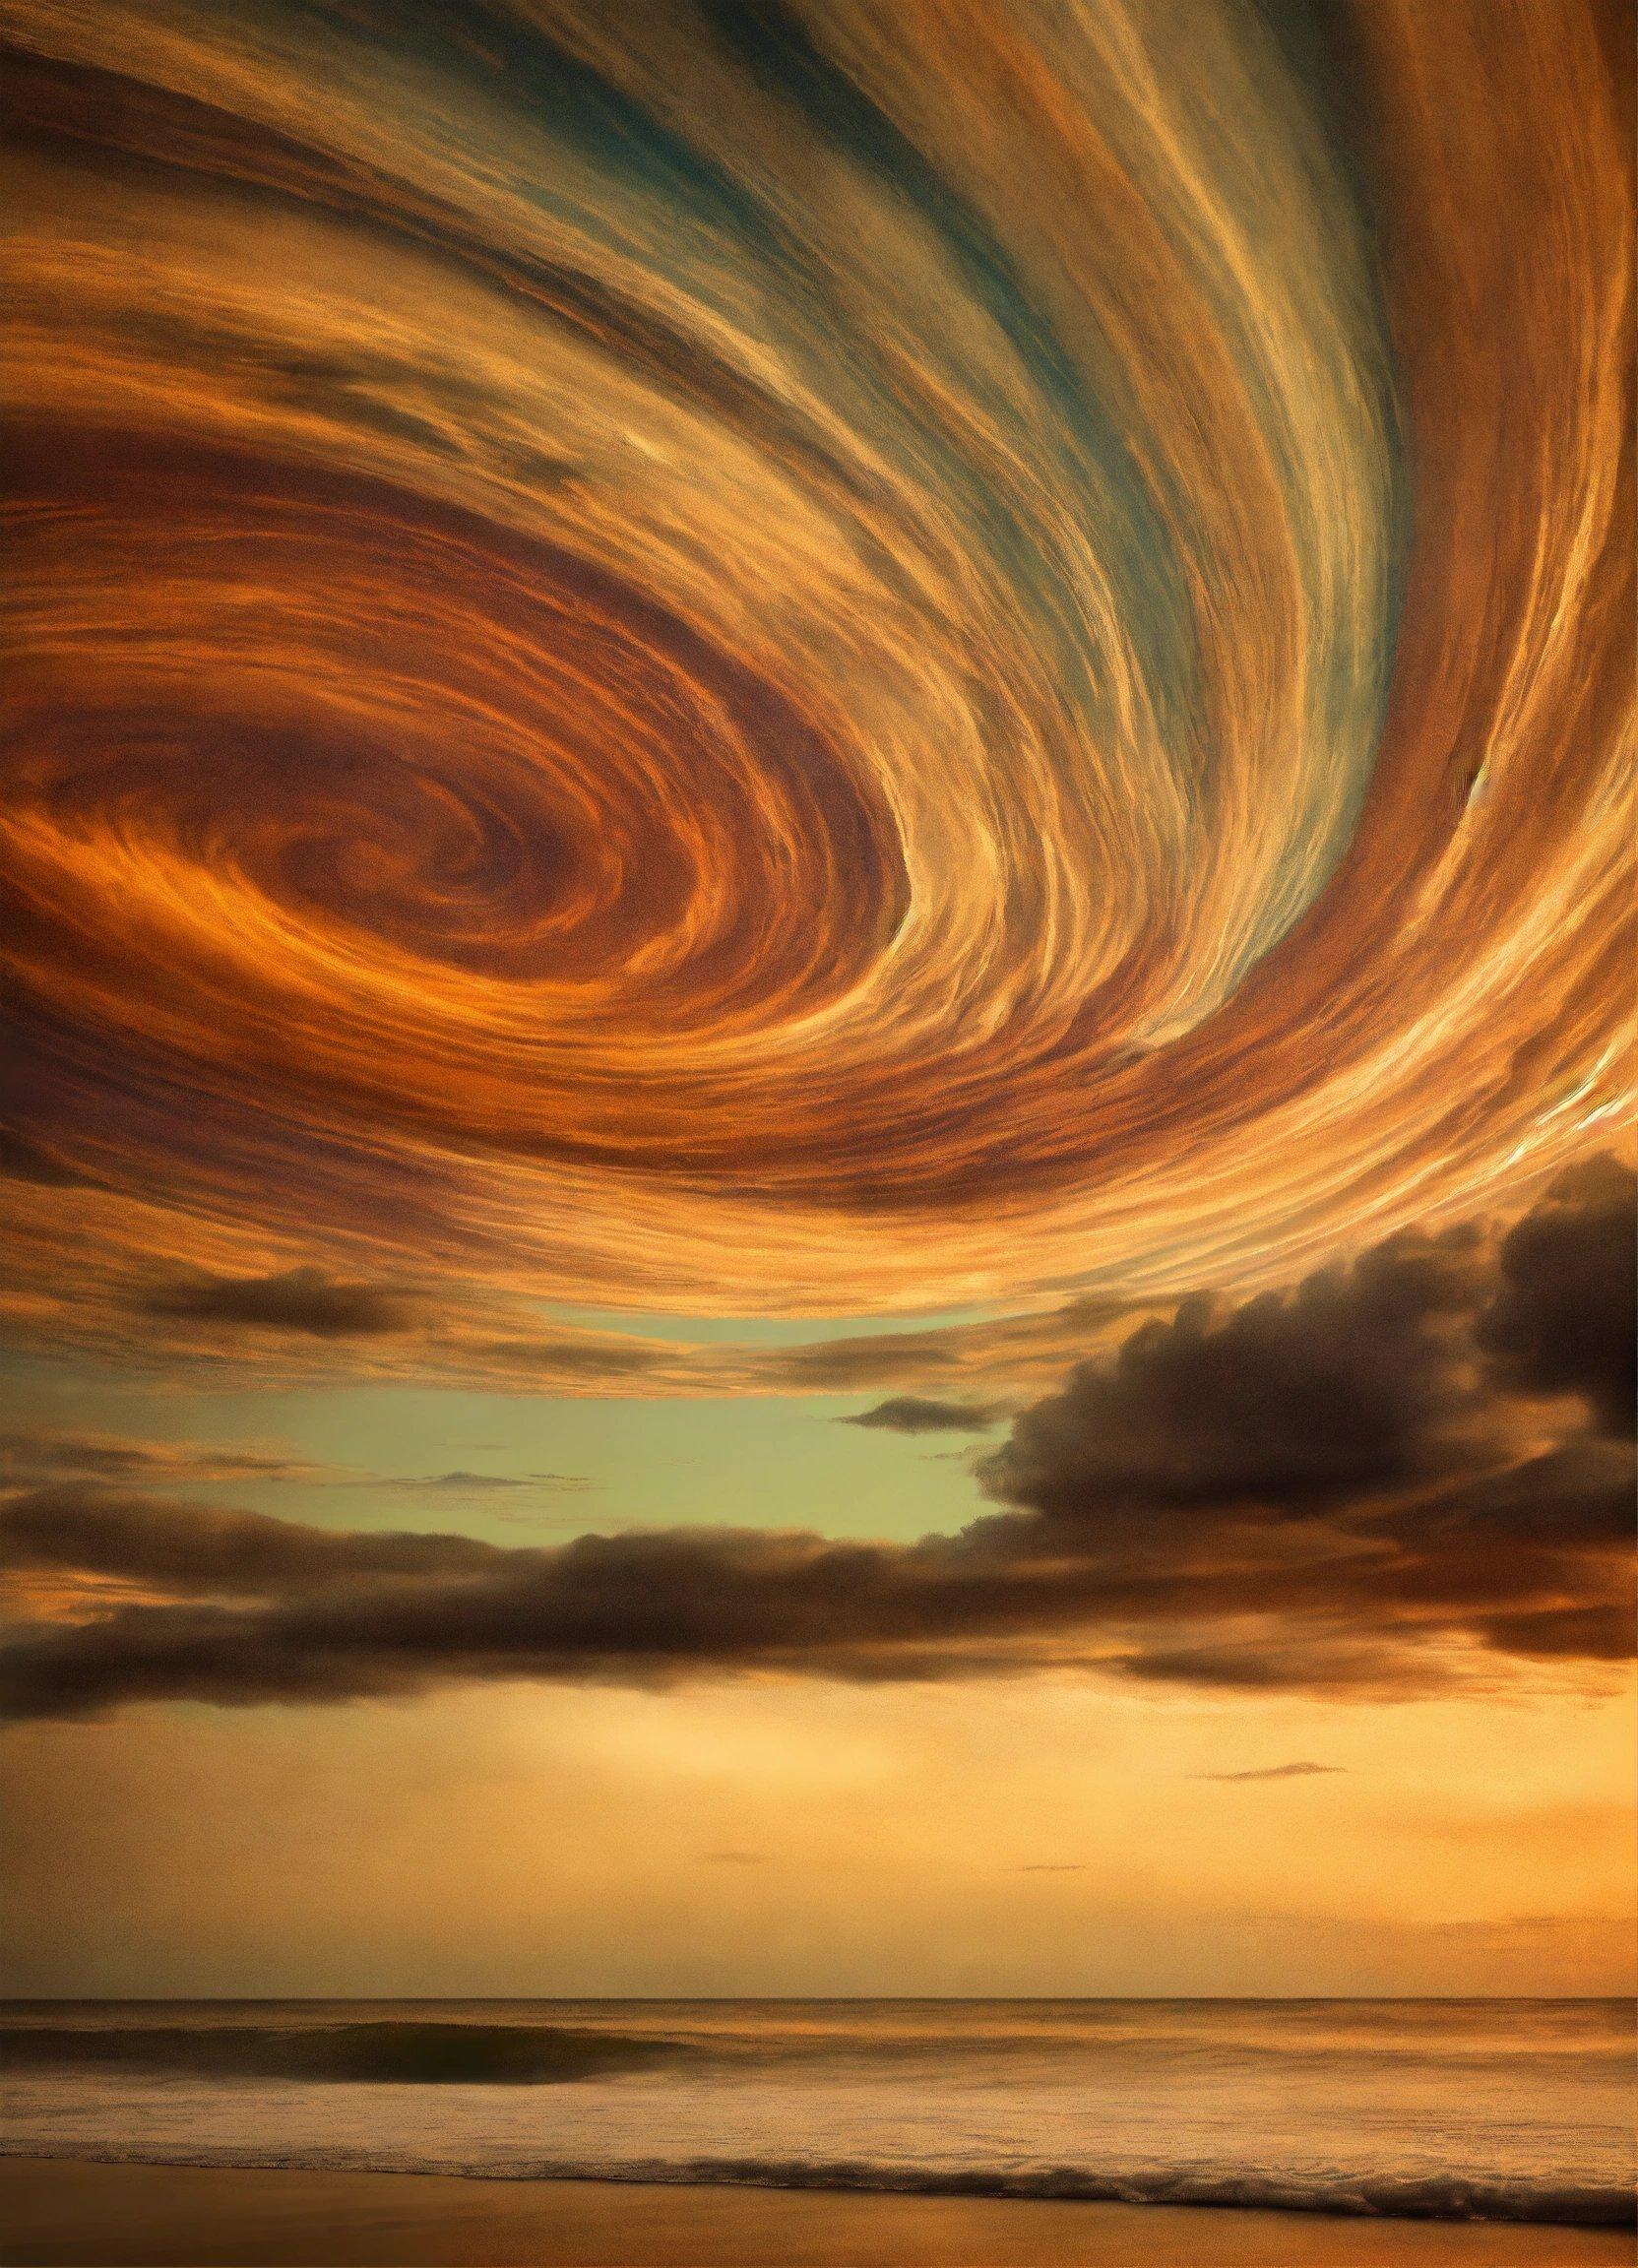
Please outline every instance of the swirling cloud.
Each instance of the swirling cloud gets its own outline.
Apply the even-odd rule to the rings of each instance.
[[[1605,1138],[1625,1092],[1630,720],[1629,173],[1616,35],[1580,0],[1383,0],[1300,53],[1243,0],[1199,0],[1184,36],[1161,0],[593,4],[257,6],[22,0],[13,19],[14,665],[4,857],[22,1096],[5,1155],[30,1195],[11,1314],[26,1335],[289,1327],[382,1364],[440,1284],[474,1301],[828,1314],[1277,1281],[1420,1215],[1487,1203]],[[683,1391],[710,1365],[564,1328],[537,1375]],[[532,1332],[479,1317],[413,1354],[465,1376]],[[933,1353],[860,1376],[937,1385]]]

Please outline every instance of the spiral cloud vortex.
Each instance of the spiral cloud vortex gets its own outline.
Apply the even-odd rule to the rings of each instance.
[[[1379,0],[1299,37],[1295,12],[1240,0],[871,0],[294,4],[296,0],[21,0],[11,19],[13,531],[5,906],[19,1095],[5,1156],[28,1212],[8,1305],[24,1336],[207,1332],[213,1310],[382,1350],[450,1284],[522,1329],[528,1301],[727,1316],[950,1310],[1288,1282],[1325,1256],[1534,1187],[1617,1129],[1629,1081],[1631,723],[1630,183],[1618,31],[1575,0]],[[555,1342],[592,1383],[618,1331]]]

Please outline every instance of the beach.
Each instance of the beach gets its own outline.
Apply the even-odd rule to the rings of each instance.
[[[1636,2256],[1632,2232],[1071,2202],[910,2197],[586,2181],[564,2182],[283,2170],[204,2169],[19,2159],[0,2161],[0,2230],[9,2268],[267,2268],[298,2263],[337,2268],[1616,2268]]]

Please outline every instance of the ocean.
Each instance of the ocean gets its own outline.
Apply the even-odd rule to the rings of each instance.
[[[1184,2203],[1407,2217],[1629,2226],[1634,2218],[1633,2015],[1621,2001],[1495,2000],[1325,2000],[13,2002],[0,2004],[0,2154],[195,2166],[333,2168],[535,2177]]]

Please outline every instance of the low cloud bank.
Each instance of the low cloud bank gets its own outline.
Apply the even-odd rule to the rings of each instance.
[[[236,1704],[415,1693],[447,1680],[533,1677],[656,1681],[724,1670],[804,1672],[850,1678],[951,1677],[1073,1663],[1139,1679],[1268,1690],[1418,1692],[1466,1665],[1607,1663],[1631,1652],[1634,1176],[1606,1160],[1575,1169],[1500,1240],[1476,1229],[1403,1234],[1282,1294],[1229,1303],[1191,1298],[1023,1413],[977,1472],[995,1508],[963,1532],[900,1545],[730,1529],[590,1535],[554,1548],[509,1548],[455,1535],[344,1532],[75,1482],[18,1492],[0,1510],[0,1567],[141,1586],[143,1596],[28,1623],[0,1653],[0,1702],[13,1716],[86,1716],[134,1700],[187,1697]]]

